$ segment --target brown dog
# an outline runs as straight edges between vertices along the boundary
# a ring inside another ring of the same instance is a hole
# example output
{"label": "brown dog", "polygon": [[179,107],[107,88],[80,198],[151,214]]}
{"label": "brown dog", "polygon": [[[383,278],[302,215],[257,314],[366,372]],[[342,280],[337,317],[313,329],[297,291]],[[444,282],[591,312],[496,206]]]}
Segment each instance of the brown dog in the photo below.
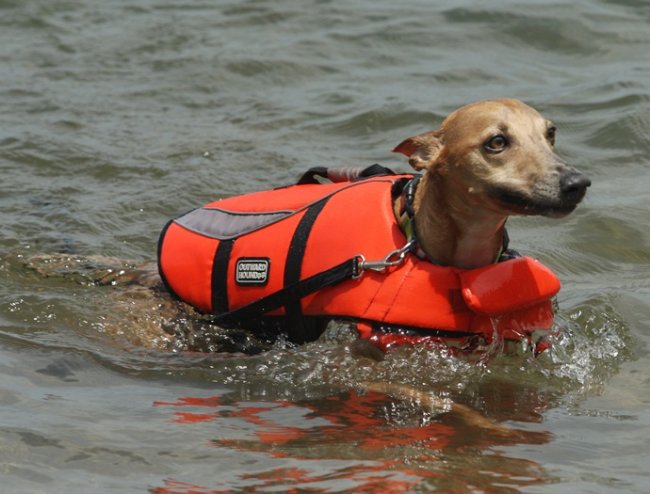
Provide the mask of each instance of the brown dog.
{"label": "brown dog", "polygon": [[552,217],[562,217],[572,212],[584,196],[590,180],[558,157],[554,150],[556,127],[532,108],[517,100],[502,99],[481,101],[460,108],[446,118],[439,129],[409,138],[398,145],[393,151],[405,154],[414,168],[425,172],[415,196],[415,226],[421,248],[432,258],[443,264],[469,269],[494,263],[503,247],[504,227],[508,215],[542,215]]}

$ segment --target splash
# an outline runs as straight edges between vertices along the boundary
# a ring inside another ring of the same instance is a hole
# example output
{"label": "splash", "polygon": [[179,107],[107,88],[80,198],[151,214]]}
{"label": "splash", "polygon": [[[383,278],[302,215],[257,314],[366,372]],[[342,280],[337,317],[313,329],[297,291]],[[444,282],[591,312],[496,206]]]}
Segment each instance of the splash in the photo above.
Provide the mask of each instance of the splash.
{"label": "splash", "polygon": [[609,299],[605,297],[597,297],[589,300],[567,312],[556,317],[555,325],[557,329],[552,338],[552,347],[547,356],[550,363],[541,369],[544,374],[562,379],[567,383],[569,389],[578,390],[582,393],[600,390],[610,376],[617,371],[621,363],[631,357],[629,332],[626,325]]}

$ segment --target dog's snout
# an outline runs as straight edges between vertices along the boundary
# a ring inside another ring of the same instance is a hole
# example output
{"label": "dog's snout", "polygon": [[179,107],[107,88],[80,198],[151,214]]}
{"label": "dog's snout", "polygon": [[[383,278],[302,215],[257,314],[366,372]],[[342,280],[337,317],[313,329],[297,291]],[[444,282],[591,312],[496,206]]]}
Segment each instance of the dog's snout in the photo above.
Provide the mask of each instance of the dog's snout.
{"label": "dog's snout", "polygon": [[563,197],[569,199],[580,200],[586,192],[587,187],[591,186],[591,180],[583,174],[574,170],[572,170],[560,177],[560,187]]}

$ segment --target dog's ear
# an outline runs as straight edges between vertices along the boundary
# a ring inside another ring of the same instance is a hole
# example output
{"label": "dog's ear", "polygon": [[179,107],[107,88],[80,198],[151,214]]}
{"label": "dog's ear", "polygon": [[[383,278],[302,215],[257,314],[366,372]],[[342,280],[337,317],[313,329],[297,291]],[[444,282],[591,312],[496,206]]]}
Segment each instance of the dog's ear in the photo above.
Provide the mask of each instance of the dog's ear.
{"label": "dog's ear", "polygon": [[431,169],[439,155],[442,148],[441,131],[437,130],[417,135],[406,139],[393,149],[393,152],[397,152],[406,155],[409,159],[409,163],[415,170]]}

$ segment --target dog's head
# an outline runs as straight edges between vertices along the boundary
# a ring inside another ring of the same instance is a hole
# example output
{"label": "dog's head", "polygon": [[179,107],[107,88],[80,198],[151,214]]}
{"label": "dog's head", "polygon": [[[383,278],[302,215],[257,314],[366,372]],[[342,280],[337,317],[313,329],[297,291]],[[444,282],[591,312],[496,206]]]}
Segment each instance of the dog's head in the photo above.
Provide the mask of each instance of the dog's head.
{"label": "dog's head", "polygon": [[456,193],[464,194],[473,201],[504,214],[536,214],[554,217],[562,217],[572,212],[583,198],[590,183],[588,178],[558,157],[554,150],[556,127],[534,109],[517,100],[503,99],[476,102],[458,109],[446,118],[438,130],[418,135],[405,140],[393,150],[406,155],[414,168],[445,177],[446,185],[454,188]]}

